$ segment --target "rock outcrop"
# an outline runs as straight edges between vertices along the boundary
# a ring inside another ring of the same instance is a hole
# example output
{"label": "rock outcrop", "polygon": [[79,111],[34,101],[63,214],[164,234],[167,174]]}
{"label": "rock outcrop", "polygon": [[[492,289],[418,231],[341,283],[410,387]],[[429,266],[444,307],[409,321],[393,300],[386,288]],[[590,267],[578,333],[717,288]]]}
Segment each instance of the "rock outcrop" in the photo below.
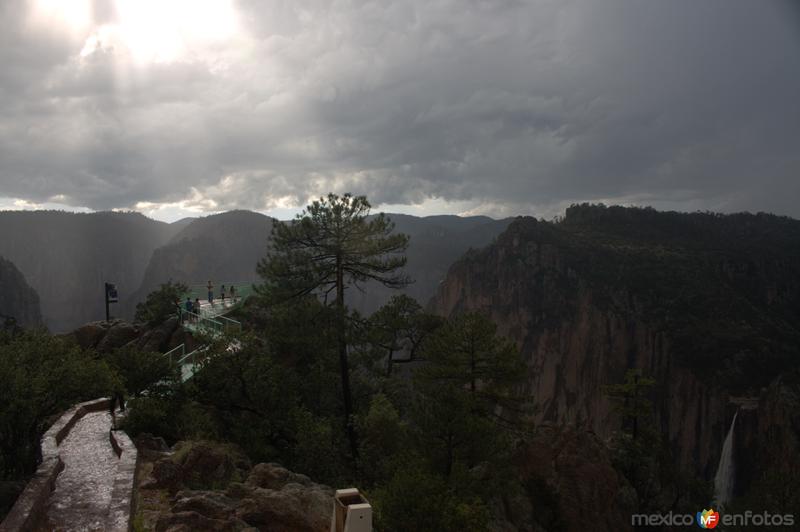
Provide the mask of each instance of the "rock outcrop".
{"label": "rock outcrop", "polygon": [[[570,208],[565,219],[555,224],[520,217],[487,249],[469,254],[452,266],[430,307],[442,316],[470,310],[488,312],[504,334],[517,342],[529,368],[525,392],[536,405],[538,423],[584,425],[605,439],[621,425],[604,393],[604,385],[622,382],[627,368],[640,368],[657,380],[652,396],[656,409],[656,424],[666,436],[679,467],[711,480],[714,476],[724,438],[737,407],[731,400],[737,396],[759,396],[760,390],[800,361],[800,333],[794,324],[800,322],[800,221],[772,216],[659,213],[653,210],[582,206]],[[759,426],[758,430],[772,431],[778,414],[770,415],[767,398],[758,408],[769,427]]]}
{"label": "rock outcrop", "polygon": [[136,323],[130,323],[123,320],[101,321],[90,322],[70,333],[80,347],[87,349],[94,349],[102,353],[109,353],[118,348],[129,346],[137,348],[141,350],[155,352],[165,352],[184,343],[190,351],[194,346],[194,340],[191,333],[185,331],[179,322],[177,317],[171,317],[159,325],[152,327]]}
{"label": "rock outcrop", "polygon": [[6,319],[13,319],[17,325],[24,327],[38,326],[43,324],[40,308],[39,296],[34,289],[29,286],[25,278],[15,265],[2,257],[0,257],[0,326],[3,326]]}
{"label": "rock outcrop", "polygon": [[195,489],[216,488],[223,488],[233,481],[244,479],[251,466],[249,461],[242,451],[230,444],[222,444],[203,441],[194,442],[178,442],[173,448],[174,452],[154,463],[152,474],[154,481],[153,486],[169,489],[173,493],[184,487]]}
{"label": "rock outcrop", "polygon": [[[143,479],[139,492],[144,501],[153,498],[147,495],[154,491],[164,491],[170,495],[169,506],[153,516],[155,530],[176,532],[186,530],[240,531],[250,529],[280,532],[328,532],[333,504],[333,489],[317,484],[304,475],[296,474],[274,463],[260,463],[251,468],[245,457],[233,446],[208,442],[179,442],[170,453],[164,453],[153,465],[149,478]],[[139,442],[148,447],[154,446],[150,438]]]}

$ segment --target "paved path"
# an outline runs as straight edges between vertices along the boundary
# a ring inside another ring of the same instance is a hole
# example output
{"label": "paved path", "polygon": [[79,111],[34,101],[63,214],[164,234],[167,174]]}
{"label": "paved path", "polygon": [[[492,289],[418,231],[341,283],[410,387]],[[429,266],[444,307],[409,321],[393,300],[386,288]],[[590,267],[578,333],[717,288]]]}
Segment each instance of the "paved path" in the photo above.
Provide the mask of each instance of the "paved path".
{"label": "paved path", "polygon": [[111,415],[107,412],[93,412],[87,414],[78,421],[58,447],[59,453],[65,465],[64,469],[57,479],[55,487],[48,504],[48,530],[67,531],[104,531],[106,517],[111,497],[115,474],[119,460],[112,448],[109,439],[109,429],[111,425]]}

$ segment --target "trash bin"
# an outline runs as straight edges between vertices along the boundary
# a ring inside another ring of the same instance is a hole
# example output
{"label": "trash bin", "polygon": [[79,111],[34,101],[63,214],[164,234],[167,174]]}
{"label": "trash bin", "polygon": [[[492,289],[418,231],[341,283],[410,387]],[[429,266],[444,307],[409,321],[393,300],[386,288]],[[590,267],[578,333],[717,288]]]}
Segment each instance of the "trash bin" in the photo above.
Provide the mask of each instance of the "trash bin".
{"label": "trash bin", "polygon": [[372,532],[372,509],[370,504],[359,492],[356,488],[335,490],[334,504],[330,532]]}

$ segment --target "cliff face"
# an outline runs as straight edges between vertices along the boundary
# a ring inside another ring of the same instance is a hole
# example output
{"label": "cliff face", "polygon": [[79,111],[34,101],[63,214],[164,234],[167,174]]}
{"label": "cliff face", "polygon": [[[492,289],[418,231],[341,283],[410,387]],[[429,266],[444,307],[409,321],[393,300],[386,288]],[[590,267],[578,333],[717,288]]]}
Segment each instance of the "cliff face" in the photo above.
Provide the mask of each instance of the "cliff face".
{"label": "cliff face", "polygon": [[657,380],[653,395],[658,425],[668,438],[679,466],[713,479],[723,441],[737,406],[729,400],[734,396],[758,396],[762,388],[800,363],[800,336],[796,324],[800,315],[800,222],[769,216],[658,213],[650,210],[582,206],[569,209],[566,219],[553,224],[520,217],[487,249],[470,254],[453,265],[430,306],[442,316],[473,309],[490,313],[502,332],[517,342],[530,368],[526,391],[536,405],[538,422],[575,423],[606,437],[619,426],[602,386],[622,381],[627,368],[640,368]]}
{"label": "cliff face", "polygon": [[17,324],[26,327],[43,325],[39,304],[39,298],[35,290],[28,285],[23,275],[11,262],[0,257],[0,318],[0,322],[7,317],[15,318]]}
{"label": "cliff face", "polygon": [[256,281],[256,266],[259,260],[265,256],[272,226],[272,218],[256,213],[247,211],[232,211],[225,213],[192,220],[166,244],[154,251],[145,271],[141,284],[126,306],[127,315],[132,316],[136,303],[144,300],[148,293],[170,280],[191,284],[204,284],[211,278],[217,285],[220,281],[251,282]]}

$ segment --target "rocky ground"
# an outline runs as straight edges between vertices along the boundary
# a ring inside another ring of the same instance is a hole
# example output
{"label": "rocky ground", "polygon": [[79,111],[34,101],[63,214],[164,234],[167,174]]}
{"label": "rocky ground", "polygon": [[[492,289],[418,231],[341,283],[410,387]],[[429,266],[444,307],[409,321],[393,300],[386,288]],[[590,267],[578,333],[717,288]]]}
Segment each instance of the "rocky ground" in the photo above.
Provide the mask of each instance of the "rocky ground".
{"label": "rocky ground", "polygon": [[294,473],[274,463],[262,463],[252,466],[243,454],[233,446],[207,442],[179,442],[170,449],[160,438],[144,436],[137,439],[140,456],[134,529],[162,532],[180,532],[194,530],[227,531],[314,532],[328,532],[333,501],[333,489],[314,483],[308,477]]}

